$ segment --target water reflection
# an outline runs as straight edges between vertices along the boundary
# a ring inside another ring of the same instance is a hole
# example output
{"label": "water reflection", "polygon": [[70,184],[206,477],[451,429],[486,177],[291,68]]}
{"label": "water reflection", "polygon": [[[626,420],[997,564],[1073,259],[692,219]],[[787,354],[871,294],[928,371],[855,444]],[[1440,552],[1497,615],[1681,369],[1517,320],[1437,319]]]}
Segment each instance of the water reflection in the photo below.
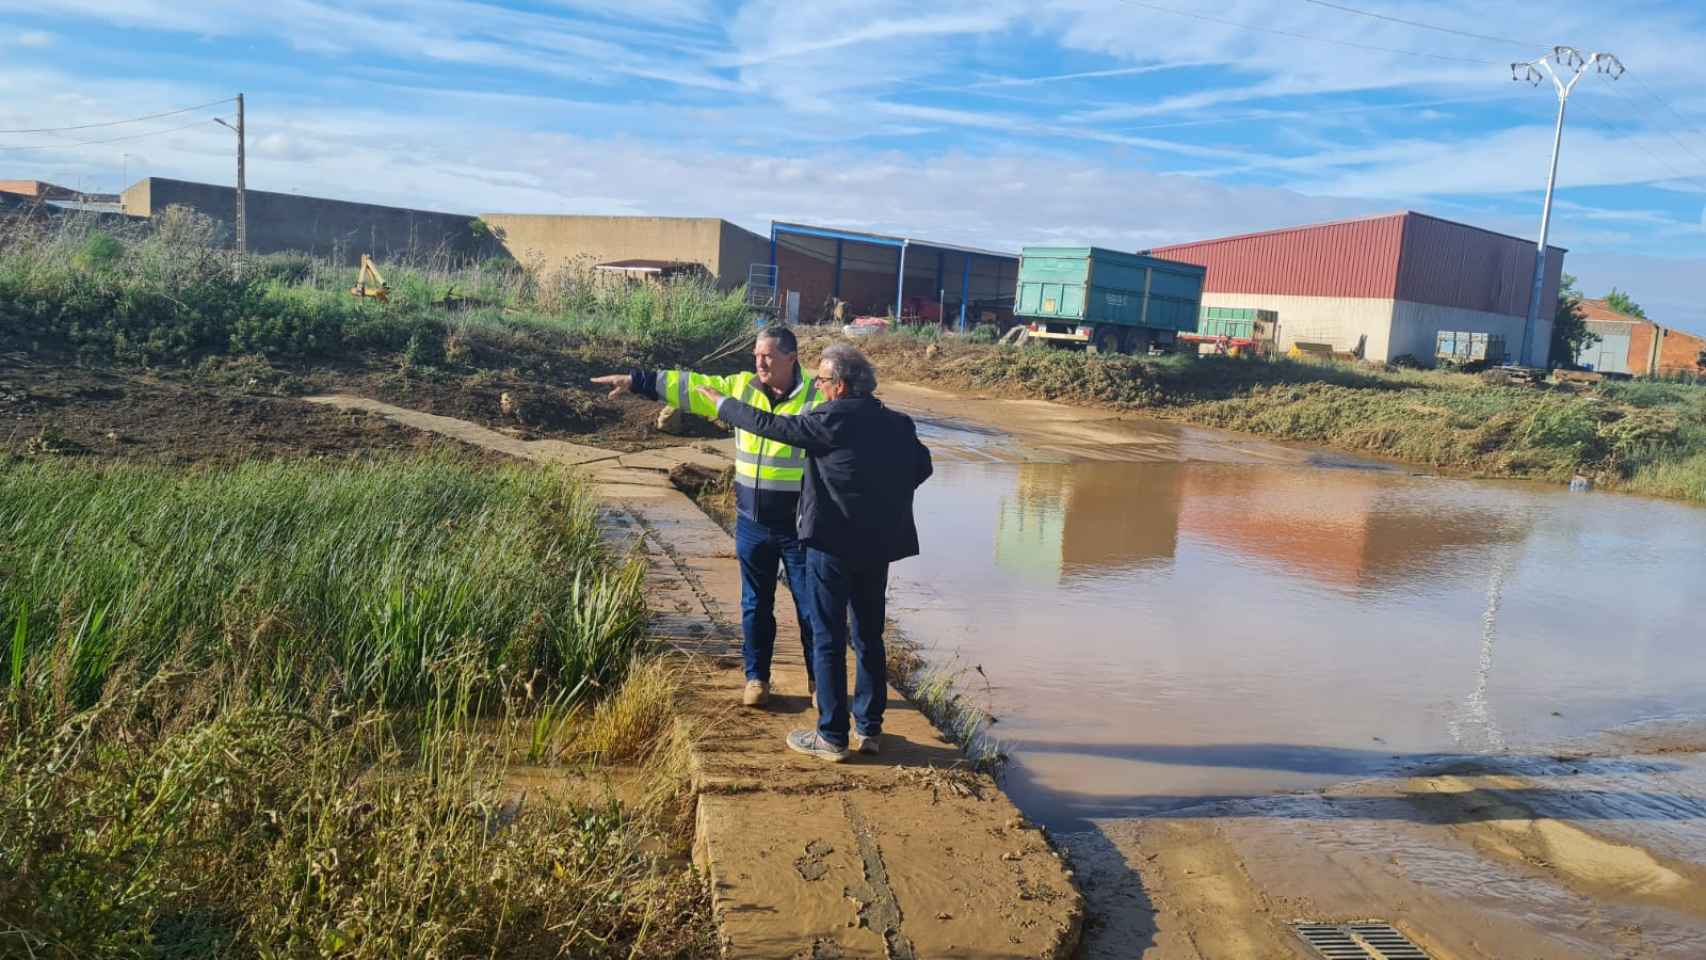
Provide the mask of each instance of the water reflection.
{"label": "water reflection", "polygon": [[1397,583],[1438,570],[1473,548],[1522,542],[1533,523],[1523,511],[1497,510],[1429,490],[1425,481],[1395,488],[1393,474],[1352,470],[1329,471],[1258,465],[1078,463],[1017,465],[1015,483],[997,498],[994,553],[999,568],[1045,583],[1128,571],[1166,569],[1175,558],[1182,535],[1231,551],[1247,561],[1266,561],[1281,575],[1304,575],[1325,584],[1352,587]]}
{"label": "water reflection", "polygon": [[1579,496],[1536,486],[1465,483],[1359,470],[1225,463],[1084,463],[1068,465],[949,462],[921,489],[918,514],[925,555],[897,569],[892,606],[902,627],[944,656],[985,667],[1014,767],[1014,794],[1043,820],[1207,796],[1243,796],[1315,786],[1340,775],[1291,764],[1159,762],[1212,745],[1222,759],[1288,750],[1372,758],[1480,750],[1525,750],[1641,718],[1706,711],[1706,659],[1696,655],[1698,586],[1706,581],[1706,511],[1634,498]]}
{"label": "water reflection", "polygon": [[1125,569],[1164,567],[1174,558],[1178,537],[1185,471],[1177,464],[1155,464],[1136,472],[1129,463],[1084,463],[1076,464],[1026,464],[1019,466],[1014,491],[999,500],[995,544],[995,559],[1000,568],[1046,582]]}

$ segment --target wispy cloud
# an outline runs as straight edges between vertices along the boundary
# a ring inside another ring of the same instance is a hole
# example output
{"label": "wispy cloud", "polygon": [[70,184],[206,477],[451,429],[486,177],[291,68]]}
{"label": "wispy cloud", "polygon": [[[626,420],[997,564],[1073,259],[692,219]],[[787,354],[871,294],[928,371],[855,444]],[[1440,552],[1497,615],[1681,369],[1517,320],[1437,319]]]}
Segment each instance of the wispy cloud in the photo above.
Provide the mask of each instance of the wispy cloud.
{"label": "wispy cloud", "polygon": [[[211,99],[235,88],[251,92],[251,178],[257,185],[443,208],[721,214],[761,228],[770,216],[829,221],[1005,248],[1033,239],[1139,246],[1411,205],[1513,232],[1532,231],[1550,136],[1551,94],[1512,84],[1503,62],[1542,51],[1419,31],[1292,0],[1228,0],[1210,10],[1188,0],[940,0],[927,8],[894,0],[283,0],[236,9],[225,0],[0,0],[9,22],[0,74],[0,128],[51,126],[70,118],[103,120]],[[1701,221],[1706,159],[1706,7],[1683,0],[1653,0],[1634,7],[1558,0],[1544,21],[1560,37],[1592,38],[1620,54],[1633,76],[1582,88],[1566,129],[1554,228],[1576,263],[1601,253],[1706,255]],[[131,172],[228,179],[228,139],[193,132],[140,140],[128,152]],[[1490,35],[1527,37],[1534,11],[1467,0],[1438,0],[1414,17]],[[38,137],[8,137],[0,145],[29,144],[45,172],[117,181],[118,151]],[[108,50],[94,46],[119,29],[126,39]]]}
{"label": "wispy cloud", "polygon": [[801,58],[842,48],[879,43],[885,40],[993,32],[1006,26],[1009,21],[1003,13],[954,14],[944,14],[892,19],[881,17],[870,17],[868,22],[815,37],[798,34],[779,40],[776,34],[765,36],[763,44],[718,60],[719,65],[741,67]]}

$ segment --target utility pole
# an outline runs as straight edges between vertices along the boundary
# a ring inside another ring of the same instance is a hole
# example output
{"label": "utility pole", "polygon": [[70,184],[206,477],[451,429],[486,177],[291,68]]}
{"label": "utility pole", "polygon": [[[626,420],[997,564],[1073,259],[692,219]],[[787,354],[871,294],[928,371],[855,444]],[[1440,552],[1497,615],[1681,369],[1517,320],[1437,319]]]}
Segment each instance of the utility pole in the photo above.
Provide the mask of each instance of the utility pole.
{"label": "utility pole", "polygon": [[[1594,52],[1584,55],[1575,48],[1561,45],[1554,47],[1552,54],[1532,61],[1511,64],[1513,80],[1525,80],[1538,87],[1542,79],[1550,78],[1555,86],[1559,104],[1547,184],[1544,199],[1531,292],[1518,360],[1525,365],[1530,363],[1532,341],[1537,327],[1547,267],[1547,248],[1550,213],[1555,186],[1567,98],[1590,65],[1599,73],[1609,75],[1614,81],[1626,70],[1616,56],[1610,53]],[[1559,70],[1569,73],[1567,82]],[[1553,61],[1560,69],[1554,70]]]}
{"label": "utility pole", "polygon": [[246,236],[245,143],[244,95],[240,92],[236,97],[236,122],[235,126],[217,117],[214,121],[233,130],[237,137],[237,172],[235,202],[235,223],[236,247],[239,254],[245,254],[247,250]]}

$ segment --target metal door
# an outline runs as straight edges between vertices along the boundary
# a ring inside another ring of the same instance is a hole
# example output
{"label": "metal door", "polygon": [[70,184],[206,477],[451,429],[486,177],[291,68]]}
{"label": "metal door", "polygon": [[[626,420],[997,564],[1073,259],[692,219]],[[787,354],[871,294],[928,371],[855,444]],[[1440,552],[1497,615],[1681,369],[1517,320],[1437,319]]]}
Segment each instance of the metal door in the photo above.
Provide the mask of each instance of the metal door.
{"label": "metal door", "polygon": [[1604,373],[1631,373],[1628,361],[1631,338],[1627,333],[1619,335],[1602,335],[1600,342],[1589,348],[1588,352],[1594,357],[1593,370]]}

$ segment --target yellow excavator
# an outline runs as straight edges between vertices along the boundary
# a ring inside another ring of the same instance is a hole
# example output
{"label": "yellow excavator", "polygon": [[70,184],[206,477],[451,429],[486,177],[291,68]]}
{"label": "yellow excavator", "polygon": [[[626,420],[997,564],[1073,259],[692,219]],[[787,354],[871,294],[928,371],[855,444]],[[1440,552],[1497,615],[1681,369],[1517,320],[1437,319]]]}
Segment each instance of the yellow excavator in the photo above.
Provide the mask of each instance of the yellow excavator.
{"label": "yellow excavator", "polygon": [[388,302],[389,288],[369,255],[363,254],[360,261],[360,270],[356,284],[350,291],[354,296],[377,299],[381,302]]}

